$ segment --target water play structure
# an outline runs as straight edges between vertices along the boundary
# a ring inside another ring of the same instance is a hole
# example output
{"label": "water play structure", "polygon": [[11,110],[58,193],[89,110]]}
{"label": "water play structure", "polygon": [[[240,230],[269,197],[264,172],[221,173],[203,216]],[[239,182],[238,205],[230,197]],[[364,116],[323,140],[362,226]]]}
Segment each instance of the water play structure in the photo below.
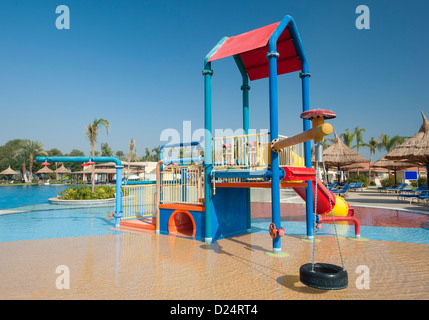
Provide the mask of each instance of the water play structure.
{"label": "water play structure", "polygon": [[[204,127],[205,131],[204,146],[194,142],[165,145],[161,147],[161,159],[158,163],[156,185],[141,184],[124,185],[130,189],[128,202],[123,206],[121,189],[122,165],[118,159],[101,157],[38,157],[36,161],[75,162],[93,161],[98,162],[114,161],[116,165],[116,196],[115,225],[151,228],[162,234],[189,236],[209,244],[223,238],[251,232],[251,209],[250,188],[269,188],[271,192],[271,224],[268,232],[272,238],[272,256],[282,256],[281,239],[285,232],[281,225],[280,212],[280,188],[291,188],[306,202],[306,223],[307,239],[314,239],[316,225],[325,222],[335,222],[335,217],[342,221],[354,221],[356,237],[360,237],[358,220],[353,217],[353,211],[344,199],[330,192],[316,176],[316,170],[312,168],[311,141],[315,142],[315,154],[316,164],[323,163],[322,139],[333,131],[332,125],[324,121],[337,117],[333,111],[319,109],[310,109],[309,94],[309,64],[295,23],[291,16],[286,16],[279,22],[235,36],[222,38],[204,59]],[[212,65],[215,61],[232,56],[242,77],[242,117],[243,135],[216,137],[212,136]],[[279,135],[277,76],[298,71],[302,84],[302,112],[303,132],[288,137]],[[269,133],[249,134],[249,82],[268,77],[269,83]],[[302,282],[313,287],[339,289],[347,286],[347,274],[344,267],[313,263],[302,267],[301,278]],[[181,150],[182,156],[175,158],[163,156],[171,149]],[[152,218],[149,223],[143,223],[141,218]],[[330,218],[326,213],[332,213]]]}

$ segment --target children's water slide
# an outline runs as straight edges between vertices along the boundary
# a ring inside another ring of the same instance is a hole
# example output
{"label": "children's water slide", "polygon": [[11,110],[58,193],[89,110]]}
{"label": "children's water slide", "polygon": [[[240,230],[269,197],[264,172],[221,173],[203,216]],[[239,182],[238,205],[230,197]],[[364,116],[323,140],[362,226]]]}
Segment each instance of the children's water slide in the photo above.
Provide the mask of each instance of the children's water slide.
{"label": "children's water slide", "polygon": [[[325,214],[330,213],[332,207],[333,212],[334,216],[347,216],[351,214],[352,210],[349,205],[342,197],[334,195],[331,191],[330,192],[318,178],[317,180],[317,194],[316,191],[316,183],[313,183],[313,192],[314,198],[313,205],[316,212],[321,215]],[[306,198],[305,187],[294,187],[293,189],[305,202]]]}

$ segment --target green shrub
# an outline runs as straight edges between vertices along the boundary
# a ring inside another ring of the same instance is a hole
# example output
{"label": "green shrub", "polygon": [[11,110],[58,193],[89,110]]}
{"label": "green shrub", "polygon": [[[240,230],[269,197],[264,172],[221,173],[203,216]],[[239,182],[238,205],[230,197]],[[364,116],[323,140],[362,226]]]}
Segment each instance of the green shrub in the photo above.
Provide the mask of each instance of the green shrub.
{"label": "green shrub", "polygon": [[[391,186],[395,185],[395,178],[394,176],[390,176],[386,178],[380,181],[380,182],[383,188],[384,187],[393,187]],[[398,178],[396,183],[399,183],[400,182]]]}
{"label": "green shrub", "polygon": [[[71,186],[58,194],[58,199],[69,200],[86,200],[105,199],[114,198],[116,191],[116,186],[95,186],[93,194],[90,186],[82,185],[78,185],[76,186]],[[129,193],[128,189],[123,189],[123,194],[125,197]]]}

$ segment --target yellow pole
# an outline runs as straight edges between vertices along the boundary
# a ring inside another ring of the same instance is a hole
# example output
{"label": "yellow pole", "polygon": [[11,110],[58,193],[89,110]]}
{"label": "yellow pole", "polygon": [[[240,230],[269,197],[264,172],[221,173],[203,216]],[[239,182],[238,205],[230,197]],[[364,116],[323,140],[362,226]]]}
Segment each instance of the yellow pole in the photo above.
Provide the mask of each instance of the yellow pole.
{"label": "yellow pole", "polygon": [[315,142],[323,140],[323,137],[332,133],[333,129],[332,125],[326,123],[322,123],[324,124],[319,125],[308,130],[290,137],[280,140],[273,140],[271,144],[271,148],[274,152],[278,152],[283,149],[287,147],[305,142],[310,140],[314,140]]}

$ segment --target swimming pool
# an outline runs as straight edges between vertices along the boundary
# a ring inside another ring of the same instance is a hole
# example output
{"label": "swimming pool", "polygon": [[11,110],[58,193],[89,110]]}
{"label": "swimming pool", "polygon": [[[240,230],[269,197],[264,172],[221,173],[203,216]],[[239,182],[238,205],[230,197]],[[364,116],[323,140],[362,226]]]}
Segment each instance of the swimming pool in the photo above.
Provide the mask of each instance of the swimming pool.
{"label": "swimming pool", "polygon": [[[106,216],[107,211],[114,211],[114,204],[108,204],[84,207],[57,205],[49,203],[48,199],[54,196],[68,186],[60,185],[53,185],[49,186],[17,186],[0,188],[0,242],[90,236],[107,235],[121,233],[114,229],[114,221],[107,221]],[[361,222],[361,235],[363,239],[429,244],[429,216],[408,213],[396,214],[392,216],[391,210],[373,209],[362,209],[356,209],[357,216]],[[298,203],[286,216],[282,217],[282,225],[286,230],[286,235],[306,235],[306,225],[303,221],[305,206]],[[257,207],[252,205],[252,233],[259,233],[268,234],[268,230],[271,219],[258,217],[258,211],[262,211],[264,216],[269,210],[269,203],[256,203]],[[338,224],[337,228],[340,237],[354,238],[354,225]],[[324,224],[322,229],[318,231],[316,236],[334,236],[333,225]],[[281,204],[291,208],[292,204]],[[295,216],[300,217],[301,221],[297,221]]]}
{"label": "swimming pool", "polygon": [[39,186],[36,185],[32,186],[24,186],[2,187],[0,190],[0,242],[73,237],[87,236],[106,235],[118,233],[119,232],[111,229],[114,228],[114,222],[106,220],[106,211],[114,211],[114,204],[93,206],[89,207],[67,206],[50,204],[48,199],[56,196],[58,192],[63,190],[68,187],[63,185]]}
{"label": "swimming pool", "polygon": [[54,197],[61,191],[68,187],[64,185],[20,185],[18,186],[10,186],[0,187],[0,210],[16,208],[20,207],[40,204],[44,204],[48,203],[48,199]]}

